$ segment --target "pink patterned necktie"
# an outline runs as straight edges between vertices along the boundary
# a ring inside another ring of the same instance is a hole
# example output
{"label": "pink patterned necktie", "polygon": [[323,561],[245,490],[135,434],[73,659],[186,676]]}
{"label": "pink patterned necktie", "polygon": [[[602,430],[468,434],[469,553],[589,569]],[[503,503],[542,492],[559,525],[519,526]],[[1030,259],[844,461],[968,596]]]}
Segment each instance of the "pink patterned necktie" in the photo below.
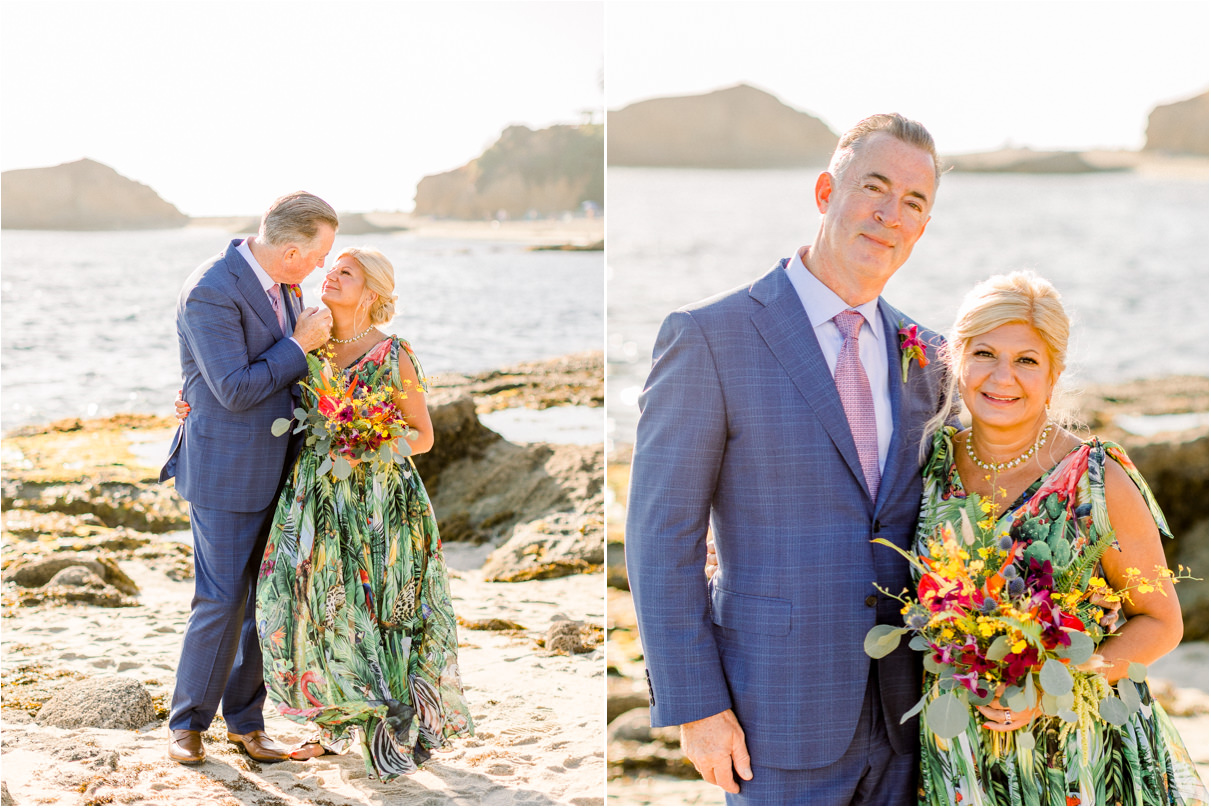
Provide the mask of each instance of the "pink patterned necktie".
{"label": "pink patterned necktie", "polygon": [[878,452],[878,438],[874,406],[870,383],[859,356],[859,331],[865,319],[858,311],[848,310],[837,315],[833,319],[845,339],[836,365],[835,381],[857,450],[872,501],[877,498],[880,476]]}
{"label": "pink patterned necktie", "polygon": [[280,284],[275,284],[268,289],[268,293],[272,307],[277,317],[279,325],[283,334],[287,334],[287,326],[284,308],[281,299],[281,289]]}

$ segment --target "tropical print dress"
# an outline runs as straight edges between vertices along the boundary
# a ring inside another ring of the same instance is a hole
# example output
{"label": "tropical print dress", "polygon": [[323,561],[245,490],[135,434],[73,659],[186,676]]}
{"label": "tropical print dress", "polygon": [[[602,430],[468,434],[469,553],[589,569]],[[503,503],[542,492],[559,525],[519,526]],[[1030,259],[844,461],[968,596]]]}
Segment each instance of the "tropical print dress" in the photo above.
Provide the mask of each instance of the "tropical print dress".
{"label": "tropical print dress", "polygon": [[[1018,732],[1002,733],[983,729],[984,717],[973,709],[966,731],[947,741],[937,736],[921,721],[921,803],[937,805],[1177,805],[1206,804],[1207,793],[1178,734],[1160,704],[1152,698],[1145,682],[1137,686],[1145,709],[1136,713],[1120,728],[1094,717],[1092,733],[1062,732],[1062,719],[1042,717]],[[1142,493],[1161,533],[1171,536],[1162,513],[1146,483],[1120,446],[1093,438],[1081,444],[1035,482],[1008,508],[988,535],[999,536],[1006,530],[1015,541],[1046,541],[1050,546],[1052,563],[1058,571],[1079,560],[1082,552],[1110,529],[1105,499],[1104,470],[1108,457],[1120,464]],[[935,435],[931,453],[925,465],[923,502],[914,551],[926,556],[929,539],[943,524],[985,518],[970,508],[954,460],[953,427],[945,427]],[[1034,745],[1016,743],[1017,734],[1033,732]],[[927,672],[925,688],[933,688],[936,676]]]}
{"label": "tropical print dress", "polygon": [[[451,737],[472,732],[472,721],[463,696],[457,659],[456,625],[437,525],[428,495],[410,458],[376,477],[360,463],[346,480],[336,482],[330,474],[316,475],[323,458],[306,447],[296,462],[279,500],[258,579],[257,612],[268,696],[280,712],[298,722],[318,725],[323,746],[340,752],[359,739],[368,774],[386,780],[413,772]],[[399,361],[411,361],[420,380],[425,378],[409,344],[395,336],[382,341],[345,372],[369,381],[386,362],[391,366],[383,381],[402,391]],[[315,400],[305,388],[303,406],[313,408]]]}

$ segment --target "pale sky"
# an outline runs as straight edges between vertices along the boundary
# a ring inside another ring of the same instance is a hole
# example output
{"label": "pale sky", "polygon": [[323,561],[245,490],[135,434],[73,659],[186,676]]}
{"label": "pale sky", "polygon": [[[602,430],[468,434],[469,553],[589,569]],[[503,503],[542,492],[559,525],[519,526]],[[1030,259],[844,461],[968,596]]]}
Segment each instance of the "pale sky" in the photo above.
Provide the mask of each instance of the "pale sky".
{"label": "pale sky", "polygon": [[1040,149],[1137,148],[1143,145],[1148,112],[1157,104],[1196,95],[1208,87],[1209,4],[1205,2],[1021,2],[1004,0],[953,2],[630,2],[611,0],[606,9],[608,109],[615,109],[644,98],[702,93],[744,81],[772,93],[789,106],[817,115],[838,134],[871,113],[897,111],[926,124],[944,154],[991,150],[1010,144]]}
{"label": "pale sky", "polygon": [[143,2],[4,2],[0,4],[0,170],[52,165],[89,157],[149,186],[188,215],[258,214],[277,195],[302,188],[321,195],[341,211],[410,210],[420,177],[458,167],[477,156],[511,123],[534,127],[583,122],[585,109],[603,116],[603,3],[590,0],[571,2],[313,2],[182,0]]}

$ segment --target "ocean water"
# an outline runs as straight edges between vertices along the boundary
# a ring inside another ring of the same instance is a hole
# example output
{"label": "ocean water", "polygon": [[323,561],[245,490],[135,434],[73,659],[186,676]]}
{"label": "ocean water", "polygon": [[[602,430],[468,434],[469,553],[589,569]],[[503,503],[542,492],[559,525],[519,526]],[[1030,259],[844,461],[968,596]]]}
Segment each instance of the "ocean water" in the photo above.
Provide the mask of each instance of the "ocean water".
{"label": "ocean water", "polygon": [[[179,354],[174,322],[176,300],[183,280],[197,266],[225,248],[233,236],[220,230],[186,228],[179,230],[127,232],[64,232],[4,231],[0,244],[0,373],[3,389],[0,429],[71,416],[102,416],[120,412],[169,413],[179,382]],[[529,252],[521,245],[500,242],[419,238],[407,233],[338,237],[332,257],[344,246],[367,245],[383,251],[396,267],[397,316],[386,329],[410,340],[429,376],[472,372],[579,351],[601,349],[603,328],[603,257],[601,252]],[[308,305],[318,304],[319,271],[302,284]]]}
{"label": "ocean water", "polygon": [[[1031,268],[1058,286],[1073,322],[1066,382],[1100,383],[1183,374],[1208,374],[1208,182],[1201,180],[1151,178],[1125,172],[1058,176],[954,174],[944,176],[929,225],[909,260],[888,283],[884,297],[931,328],[946,331],[965,291],[991,274]],[[609,215],[607,237],[607,438],[610,443],[633,443],[638,397],[650,366],[652,345],[664,316],[677,307],[747,283],[814,238],[819,222],[812,195],[819,169],[764,171],[611,168],[608,173]]]}

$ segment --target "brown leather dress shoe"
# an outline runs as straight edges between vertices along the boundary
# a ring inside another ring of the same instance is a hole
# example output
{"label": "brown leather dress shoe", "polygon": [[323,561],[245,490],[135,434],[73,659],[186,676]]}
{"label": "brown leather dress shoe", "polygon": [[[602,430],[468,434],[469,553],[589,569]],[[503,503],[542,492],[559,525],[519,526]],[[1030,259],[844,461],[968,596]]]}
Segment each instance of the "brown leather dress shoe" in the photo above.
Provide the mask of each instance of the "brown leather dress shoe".
{"label": "brown leather dress shoe", "polygon": [[204,762],[206,754],[200,731],[178,729],[170,731],[170,742],[168,754],[173,761],[187,765],[197,765]]}
{"label": "brown leather dress shoe", "polygon": [[262,730],[258,730],[242,735],[228,732],[227,737],[230,742],[243,747],[246,754],[255,761],[269,763],[282,761],[290,758],[290,750],[287,746],[280,744],[272,739]]}

